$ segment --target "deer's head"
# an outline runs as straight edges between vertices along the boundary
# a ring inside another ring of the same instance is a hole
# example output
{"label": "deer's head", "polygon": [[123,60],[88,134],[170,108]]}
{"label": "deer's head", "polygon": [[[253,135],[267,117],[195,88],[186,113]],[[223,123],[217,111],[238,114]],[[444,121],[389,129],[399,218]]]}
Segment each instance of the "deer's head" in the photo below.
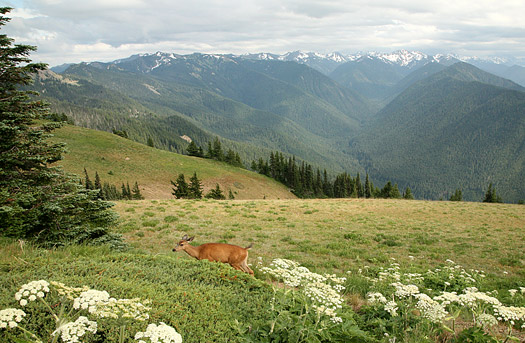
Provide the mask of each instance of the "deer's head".
{"label": "deer's head", "polygon": [[189,242],[193,241],[194,237],[189,238],[187,234],[185,234],[173,249],[174,252],[179,252],[177,251],[185,250],[186,246],[190,245],[189,244]]}

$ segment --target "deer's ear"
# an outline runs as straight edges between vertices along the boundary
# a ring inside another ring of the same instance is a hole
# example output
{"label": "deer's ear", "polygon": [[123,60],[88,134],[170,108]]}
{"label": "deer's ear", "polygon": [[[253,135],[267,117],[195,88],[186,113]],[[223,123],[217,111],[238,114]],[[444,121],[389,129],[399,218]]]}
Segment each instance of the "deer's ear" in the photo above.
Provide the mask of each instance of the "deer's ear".
{"label": "deer's ear", "polygon": [[189,242],[193,241],[194,237],[195,236],[192,237],[187,239],[188,243]]}
{"label": "deer's ear", "polygon": [[188,240],[188,236],[186,233],[182,238],[181,240]]}

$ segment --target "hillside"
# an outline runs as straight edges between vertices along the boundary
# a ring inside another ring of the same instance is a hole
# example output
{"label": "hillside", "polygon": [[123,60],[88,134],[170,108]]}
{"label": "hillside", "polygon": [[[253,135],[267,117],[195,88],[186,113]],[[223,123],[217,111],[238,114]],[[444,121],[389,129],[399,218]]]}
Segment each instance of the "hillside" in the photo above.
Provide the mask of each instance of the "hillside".
{"label": "hillside", "polygon": [[55,139],[67,143],[68,152],[60,163],[66,171],[71,172],[83,177],[85,167],[93,180],[96,171],[100,176],[102,181],[119,186],[124,182],[132,184],[137,181],[143,195],[148,199],[172,199],[170,179],[174,181],[181,172],[189,179],[195,171],[203,184],[205,193],[211,189],[218,183],[225,194],[231,189],[237,199],[278,198],[285,199],[296,198],[284,186],[271,179],[250,171],[230,166],[224,163],[211,160],[186,156],[146,146],[110,133],[68,125],[55,131]]}
{"label": "hillside", "polygon": [[[496,77],[492,77],[472,66],[458,63],[411,86],[384,108],[361,134],[350,142],[369,172],[385,180],[392,177],[403,187],[409,184],[415,193],[426,198],[448,197],[456,188],[462,189],[465,199],[481,201],[490,181],[494,184],[505,201],[515,202],[525,197],[525,186],[522,181],[525,177],[525,157],[523,153],[525,145],[525,93],[500,86],[521,87]],[[499,86],[483,83],[478,80],[495,83]]]}
{"label": "hillside", "polygon": [[[104,92],[121,94],[123,101],[134,108],[121,111],[105,111],[106,107],[97,100],[98,95],[87,96],[85,109],[74,105],[79,102],[74,97],[56,102],[63,92],[60,88],[72,88],[71,94],[79,87],[69,84],[57,85],[48,79],[36,81],[34,88],[53,104],[52,109],[72,116],[76,123],[86,127],[108,130],[100,125],[113,125],[133,133],[132,138],[144,142],[147,138],[144,133],[140,134],[141,128],[154,139],[156,146],[181,152],[181,143],[173,140],[172,131],[180,135],[186,134],[201,145],[206,144],[210,136],[218,135],[227,147],[232,147],[239,152],[245,163],[262,156],[268,156],[270,150],[279,150],[318,165],[338,171],[357,168],[354,160],[350,159],[341,152],[341,136],[358,131],[361,121],[370,114],[363,99],[351,100],[351,92],[337,85],[327,77],[305,66],[300,66],[300,73],[293,76],[304,81],[295,85],[228,61],[212,63],[205,57],[195,58],[187,71],[180,71],[184,66],[160,66],[147,73],[149,67],[139,71],[123,62],[112,64],[82,64],[70,66],[62,76],[76,81],[82,86],[81,80],[92,88],[100,87]],[[182,132],[186,128],[191,128],[193,135]],[[215,77],[212,86],[208,85],[210,76]],[[146,115],[141,115],[140,108],[147,108]],[[107,121],[114,117],[117,124]],[[308,76],[304,69],[313,74]],[[126,98],[133,99],[127,103]]]}
{"label": "hillside", "polygon": [[[268,158],[271,151],[280,151],[328,172],[332,177],[341,172],[368,174],[376,186],[392,181],[403,188],[410,186],[416,198],[435,198],[446,197],[457,188],[463,189],[466,200],[480,201],[490,181],[495,183],[505,202],[515,202],[525,197],[521,189],[512,186],[522,175],[521,120],[521,95],[525,88],[511,81],[483,71],[470,64],[459,62],[451,56],[430,56],[402,51],[397,54],[371,54],[354,59],[342,60],[330,78],[304,64],[283,60],[278,56],[262,55],[242,57],[231,55],[179,55],[162,53],[139,55],[109,63],[84,63],[69,66],[60,76],[37,79],[34,86],[52,105],[52,109],[70,115],[78,125],[109,131],[114,128],[127,131],[131,139],[144,143],[151,137],[156,147],[183,153],[187,145],[179,136],[187,135],[203,148],[218,135],[225,148],[237,151],[246,165],[259,158]],[[499,127],[495,136],[475,129],[479,127]],[[311,55],[294,54],[292,59],[315,58]]]}

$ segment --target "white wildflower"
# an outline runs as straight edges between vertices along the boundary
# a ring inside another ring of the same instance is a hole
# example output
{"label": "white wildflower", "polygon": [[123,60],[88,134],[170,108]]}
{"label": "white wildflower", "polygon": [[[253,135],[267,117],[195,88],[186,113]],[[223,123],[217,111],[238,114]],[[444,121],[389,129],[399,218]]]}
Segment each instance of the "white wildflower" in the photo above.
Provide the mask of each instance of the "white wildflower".
{"label": "white wildflower", "polygon": [[61,326],[51,334],[54,336],[59,334],[63,342],[68,343],[76,343],[80,342],[80,338],[88,332],[96,333],[97,329],[97,323],[89,320],[85,316],[80,316],[76,321],[67,323]]}
{"label": "white wildflower", "polygon": [[81,309],[88,310],[89,313],[94,313],[97,309],[97,305],[104,303],[109,301],[110,297],[109,293],[106,291],[88,290],[81,293],[78,297],[74,299],[73,304],[73,309]]}
{"label": "white wildflower", "polygon": [[177,333],[175,329],[161,322],[158,326],[155,324],[149,324],[145,332],[137,332],[135,336],[135,340],[138,340],[138,343],[147,343],[146,339],[152,343],[181,343],[182,339],[181,334]]}
{"label": "white wildflower", "polygon": [[96,309],[91,313],[101,318],[112,318],[116,319],[121,318],[125,318],[143,321],[149,319],[149,314],[148,312],[151,308],[144,305],[143,303],[149,303],[149,301],[140,302],[142,301],[138,298],[130,299],[118,299],[110,298],[109,300],[100,302],[96,305]]}
{"label": "white wildflower", "polygon": [[390,284],[396,288],[395,295],[399,297],[400,298],[409,297],[419,293],[419,288],[415,285],[404,285],[398,282],[394,283]]}
{"label": "white wildflower", "polygon": [[387,299],[381,293],[377,292],[373,293],[368,293],[367,296],[368,301],[373,304],[380,303],[385,304],[387,303]]}
{"label": "white wildflower", "polygon": [[37,281],[33,281],[23,285],[20,289],[15,295],[15,299],[19,302],[21,306],[27,305],[28,301],[34,301],[39,298],[42,298],[50,291],[48,282],[44,280]]}
{"label": "white wildflower", "polygon": [[341,307],[343,300],[342,296],[335,290],[329,285],[321,282],[308,283],[310,284],[305,285],[304,292],[312,301],[314,304],[318,304],[326,306],[328,308],[336,309]]}
{"label": "white wildflower", "polygon": [[398,309],[397,305],[395,301],[390,301],[386,303],[384,307],[384,310],[390,313],[390,315],[394,317],[398,315],[397,311]]}
{"label": "white wildflower", "polygon": [[517,289],[509,289],[508,292],[510,293],[511,297],[514,297],[518,291]]}
{"label": "white wildflower", "polygon": [[443,305],[440,304],[436,301],[432,299],[427,295],[423,293],[414,295],[414,297],[419,300],[416,306],[421,312],[422,316],[428,319],[434,323],[441,323],[445,318],[448,314]]}
{"label": "white wildflower", "polygon": [[464,306],[467,306],[472,309],[476,309],[479,303],[484,303],[492,305],[497,306],[501,305],[501,302],[496,298],[491,296],[486,293],[478,291],[476,287],[472,287],[464,290],[464,294],[458,295],[458,303]]}
{"label": "white wildflower", "polygon": [[498,321],[497,320],[493,315],[485,313],[478,315],[477,320],[478,324],[479,324],[484,328],[489,328],[493,326],[497,325]]}
{"label": "white wildflower", "polygon": [[54,287],[59,295],[64,296],[68,299],[73,300],[78,297],[80,293],[85,292],[89,290],[89,287],[85,286],[77,288],[67,286],[63,283],[54,281],[50,281],[51,285],[54,286]]}
{"label": "white wildflower", "polygon": [[499,320],[505,322],[509,322],[512,326],[518,321],[525,321],[525,307],[518,307],[510,306],[508,307],[501,304],[497,305],[494,305],[494,312],[498,319]]}
{"label": "white wildflower", "polygon": [[268,274],[277,279],[282,281],[285,285],[296,288],[302,287],[303,292],[312,302],[314,307],[319,308],[323,307],[334,311],[342,307],[343,299],[340,293],[346,288],[341,284],[346,281],[346,277],[338,277],[334,274],[328,274],[322,275],[312,272],[307,268],[302,266],[298,263],[290,260],[282,259],[274,259],[269,267],[264,267],[260,269],[263,273]]}
{"label": "white wildflower", "polygon": [[14,328],[18,326],[18,323],[20,323],[25,315],[27,314],[23,311],[18,309],[11,308],[9,308],[0,311],[0,329],[9,328]]}
{"label": "white wildflower", "polygon": [[434,297],[434,300],[439,301],[440,301],[442,305],[450,305],[448,304],[459,302],[460,298],[458,296],[456,292],[441,292],[443,293],[439,296]]}

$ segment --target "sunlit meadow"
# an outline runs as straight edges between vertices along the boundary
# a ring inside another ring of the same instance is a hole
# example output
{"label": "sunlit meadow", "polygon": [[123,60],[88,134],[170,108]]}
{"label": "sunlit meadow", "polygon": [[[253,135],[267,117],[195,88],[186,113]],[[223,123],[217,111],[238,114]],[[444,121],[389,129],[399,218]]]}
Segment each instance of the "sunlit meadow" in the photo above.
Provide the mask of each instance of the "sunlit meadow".
{"label": "sunlit meadow", "polygon": [[120,202],[115,206],[121,217],[118,229],[132,245],[152,252],[170,254],[175,242],[185,234],[194,235],[196,244],[208,242],[225,242],[246,246],[253,241],[254,245],[250,253],[252,263],[258,256],[265,259],[284,258],[296,261],[309,268],[329,272],[344,272],[358,268],[364,264],[387,265],[391,259],[427,268],[451,259],[467,268],[482,269],[495,277],[525,279],[525,207],[519,205],[458,202],[350,199],[340,200],[279,200],[229,201],[153,200]]}

